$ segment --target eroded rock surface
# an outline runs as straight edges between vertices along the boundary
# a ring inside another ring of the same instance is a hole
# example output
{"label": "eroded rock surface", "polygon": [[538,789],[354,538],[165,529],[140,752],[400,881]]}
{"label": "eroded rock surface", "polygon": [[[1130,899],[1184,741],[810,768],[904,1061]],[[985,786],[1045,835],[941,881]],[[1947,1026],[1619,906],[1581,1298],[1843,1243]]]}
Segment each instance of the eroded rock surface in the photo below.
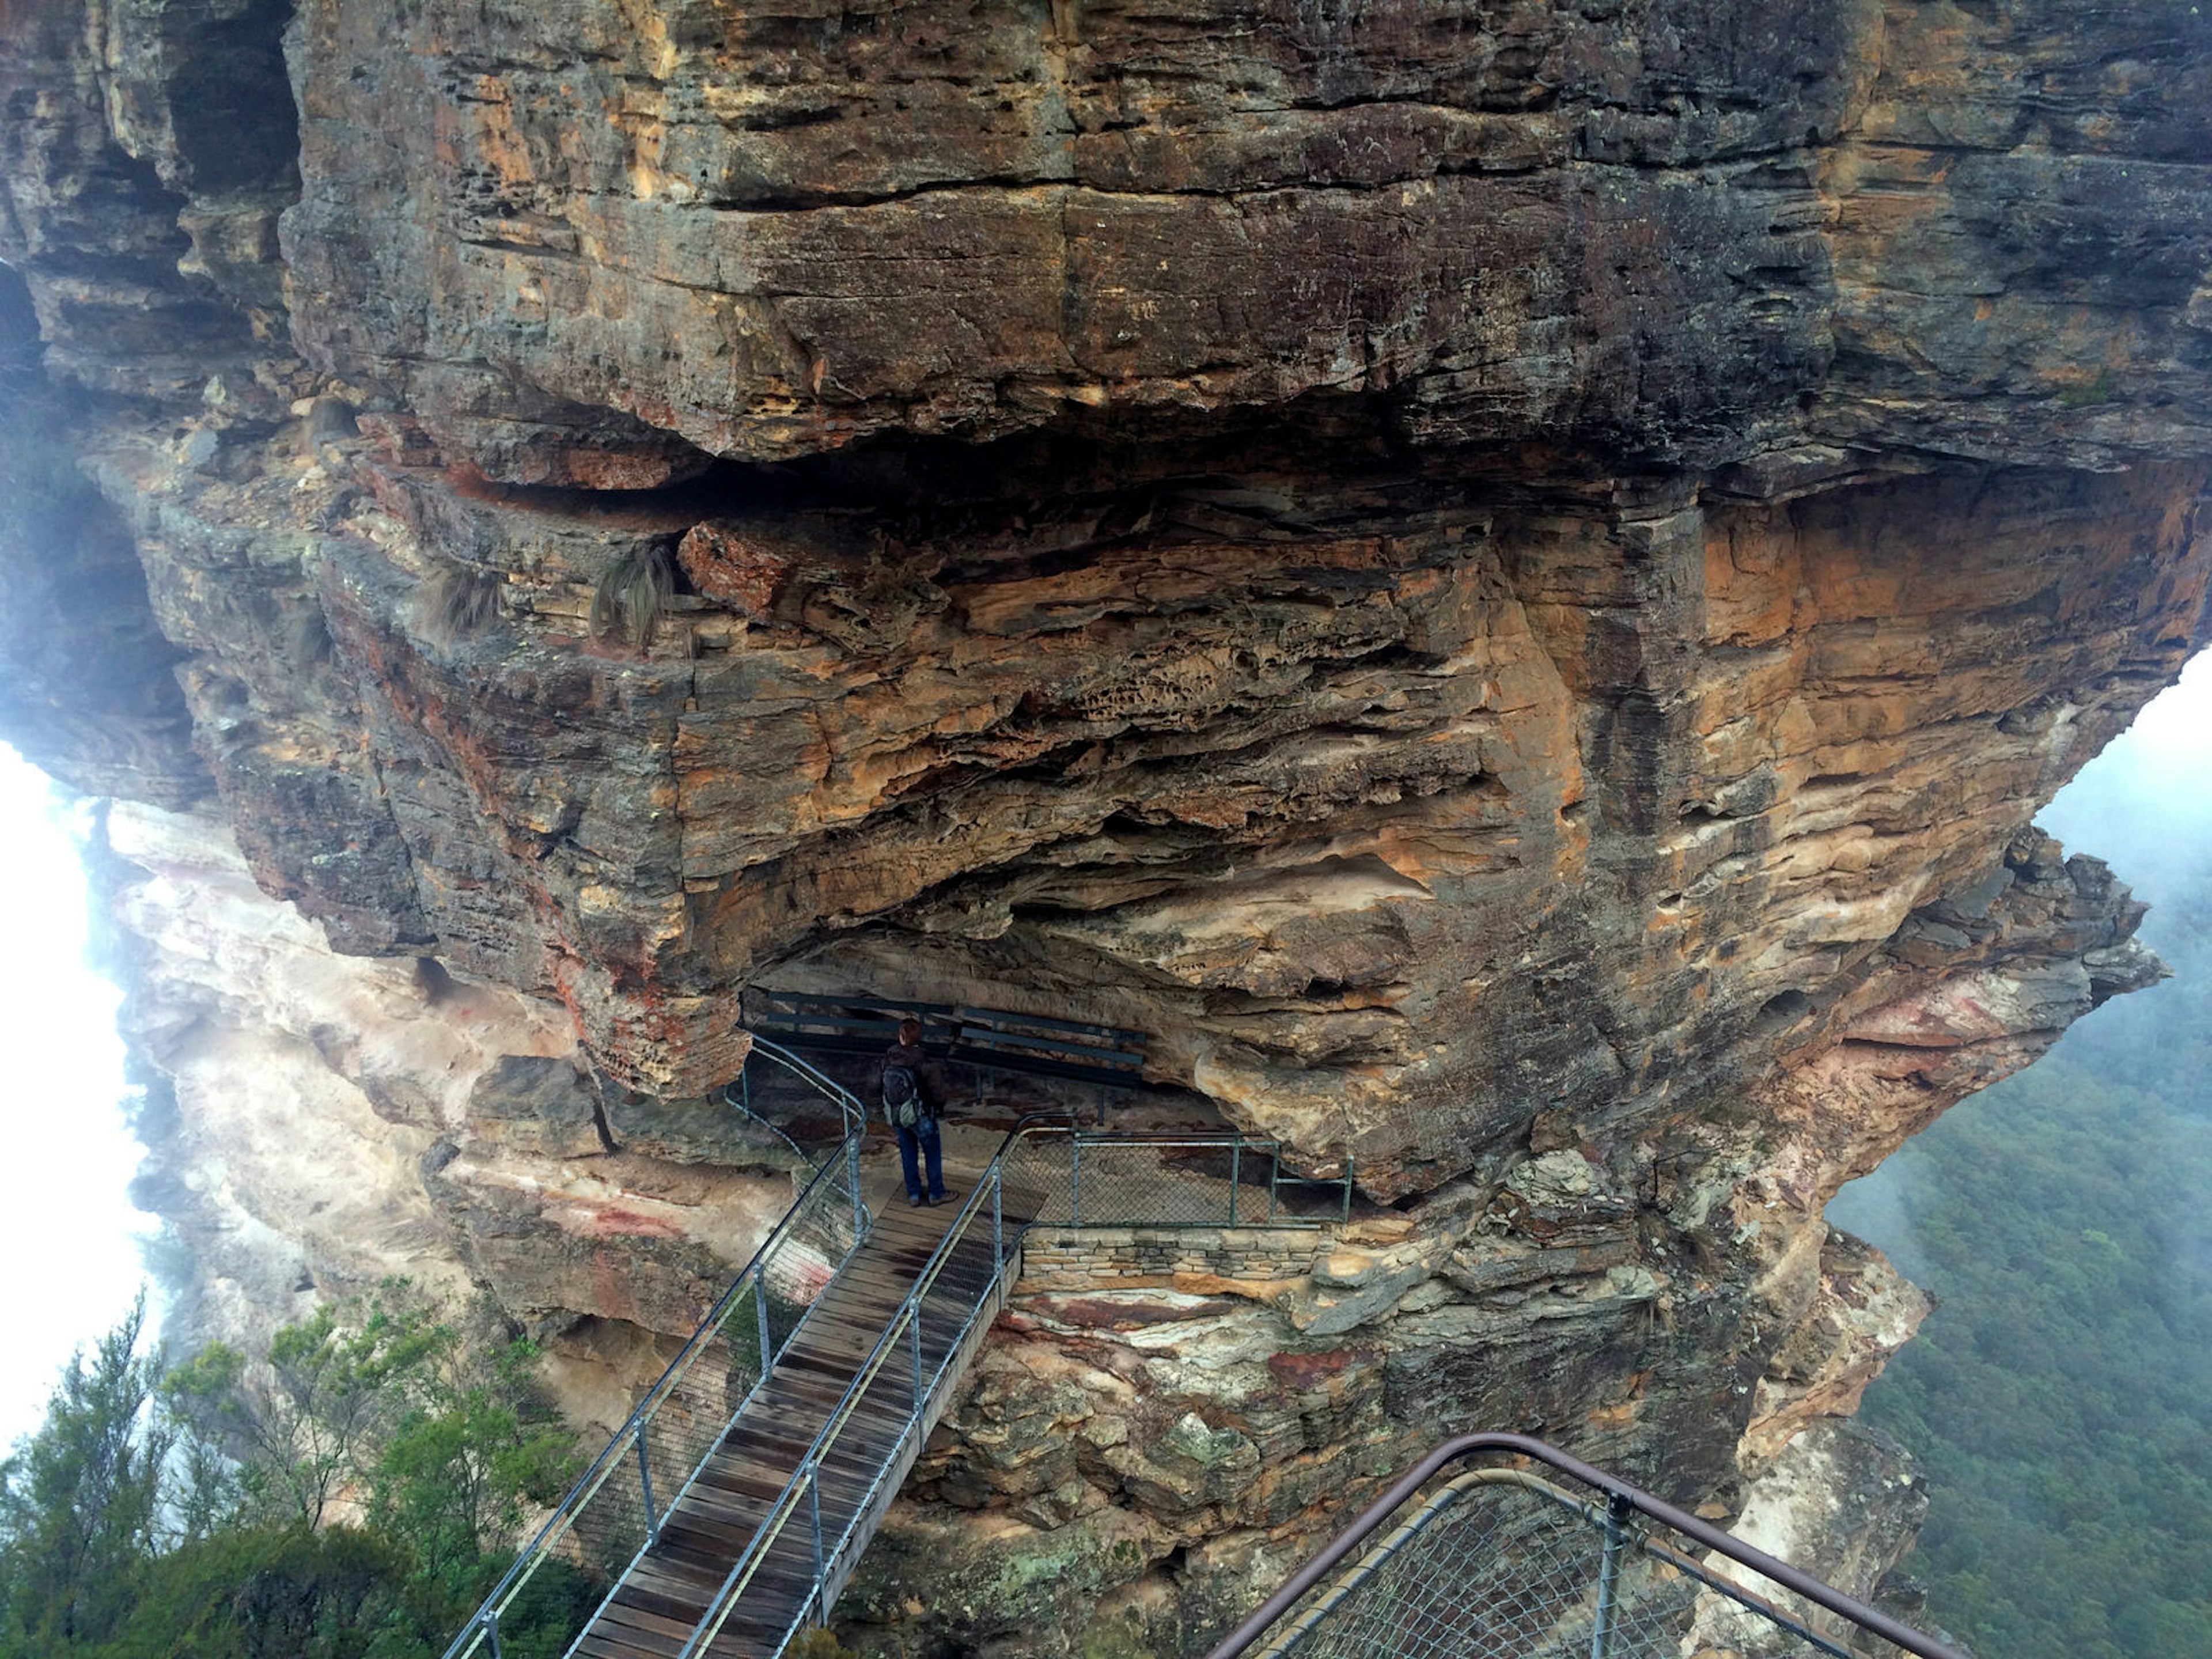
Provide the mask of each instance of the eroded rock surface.
{"label": "eroded rock surface", "polygon": [[[1534,1427],[1714,1513],[1792,1514],[1860,1389],[1918,1320],[1917,1297],[1820,1218],[1825,1199],[1965,1093],[2035,1058],[2075,1017],[2156,975],[2112,872],[2035,832],[2033,812],[2206,641],[2212,374],[2212,21],[2182,5],[1644,3],[1571,11],[1422,4],[783,9],[704,3],[11,3],[0,11],[0,241],[43,334],[54,413],[112,517],[3,539],[0,574],[60,629],[5,627],[9,735],[80,786],[196,815],[118,814],[141,1048],[176,1084],[173,1200],[233,1322],[402,1266],[559,1335],[569,1399],[606,1420],[788,1197],[791,1150],[705,1103],[739,1066],[749,984],[1077,1013],[1145,1031],[1152,1084],[1360,1184],[1356,1224],[1291,1282],[1136,1286],[1115,1317],[1036,1292],[994,1340],[851,1607],[871,1640],[1062,1652],[1095,1616],[1161,1650],[1194,1650],[1382,1476],[1448,1426]],[[900,1551],[926,1551],[958,1593],[915,1610],[890,1590]]]}
{"label": "eroded rock surface", "polygon": [[[457,981],[428,961],[337,955],[313,922],[259,890],[227,835],[206,820],[118,804],[108,816],[109,842],[128,872],[111,902],[133,964],[123,1022],[136,1055],[159,1073],[165,1098],[149,1121],[155,1155],[139,1185],[191,1252],[199,1296],[179,1325],[258,1337],[314,1305],[405,1276],[429,1296],[460,1298],[488,1285],[504,1312],[552,1338],[571,1400],[586,1416],[605,1417],[604,1373],[628,1383],[658,1369],[650,1335],[686,1336],[792,1197],[780,1158],[697,1167],[617,1149],[604,1133],[600,1090],[580,1073],[573,1032],[557,1008],[492,987]],[[635,1328],[624,1352],[607,1352],[592,1324],[613,1319]]]}

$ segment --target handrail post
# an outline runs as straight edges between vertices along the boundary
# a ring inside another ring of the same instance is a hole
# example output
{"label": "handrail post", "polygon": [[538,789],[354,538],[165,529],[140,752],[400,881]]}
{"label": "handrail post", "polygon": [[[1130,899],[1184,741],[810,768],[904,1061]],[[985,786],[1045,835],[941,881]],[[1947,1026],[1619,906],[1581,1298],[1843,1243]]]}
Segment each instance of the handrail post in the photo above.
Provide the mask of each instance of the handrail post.
{"label": "handrail post", "polygon": [[1356,1161],[1352,1156],[1347,1153],[1345,1163],[1344,1192],[1340,1218],[1340,1224],[1348,1224],[1352,1196]]}
{"label": "handrail post", "polygon": [[993,1252],[994,1277],[1002,1270],[1004,1260],[1003,1245],[1003,1171],[1000,1160],[994,1160],[991,1169],[993,1218]]}
{"label": "handrail post", "polygon": [[644,1426],[641,1423],[635,1431],[634,1442],[639,1468],[641,1492],[648,1543],[658,1543],[659,1523],[653,1498]]}
{"label": "handrail post", "polygon": [[491,1659],[502,1659],[498,1634],[498,1610],[495,1607],[487,1610],[481,1622],[486,1632]]}
{"label": "handrail post", "polygon": [[757,1279],[753,1288],[759,1344],[759,1380],[765,1381],[775,1358],[771,1346],[771,1337],[767,1302],[767,1285],[764,1273]]}
{"label": "handrail post", "polygon": [[913,1410],[918,1421],[922,1407],[922,1365],[921,1336],[921,1304],[917,1302],[913,1304],[908,1324],[910,1349],[912,1363],[912,1391]]}
{"label": "handrail post", "polygon": [[1589,1659],[1607,1659],[1616,1613],[1617,1589],[1621,1553],[1626,1534],[1624,1523],[1633,1509],[1625,1495],[1615,1492],[1609,1497],[1604,1525],[1605,1537],[1597,1589],[1597,1599]]}
{"label": "handrail post", "polygon": [[1280,1146],[1279,1142],[1273,1146],[1270,1154],[1270,1170],[1267,1218],[1268,1224],[1273,1225],[1276,1218],[1281,1159]]}
{"label": "handrail post", "polygon": [[826,1574],[819,1490],[819,1462],[810,1460],[809,1468],[810,1504],[814,1562],[814,1592],[817,1623],[827,1623]]}
{"label": "handrail post", "polygon": [[1080,1182],[1080,1151],[1081,1142],[1079,1132],[1071,1131],[1071,1226],[1081,1226]]}
{"label": "handrail post", "polygon": [[1232,1143],[1232,1162],[1228,1206],[1227,1225],[1233,1228],[1237,1224],[1237,1206],[1241,1174],[1242,1136],[1240,1129],[1236,1134]]}
{"label": "handrail post", "polygon": [[856,1242],[865,1235],[865,1208],[862,1199],[860,1175],[860,1145],[866,1127],[864,1118],[860,1126],[848,1126],[846,1144],[847,1176],[852,1204],[854,1234]]}

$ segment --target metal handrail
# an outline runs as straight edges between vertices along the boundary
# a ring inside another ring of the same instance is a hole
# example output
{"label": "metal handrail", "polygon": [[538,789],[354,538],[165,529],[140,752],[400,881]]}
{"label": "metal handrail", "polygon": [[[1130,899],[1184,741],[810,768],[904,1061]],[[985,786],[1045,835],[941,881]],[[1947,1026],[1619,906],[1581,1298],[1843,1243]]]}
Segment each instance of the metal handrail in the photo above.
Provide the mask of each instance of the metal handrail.
{"label": "metal handrail", "polygon": [[839,1103],[845,1135],[849,1138],[867,1129],[866,1106],[853,1093],[792,1049],[755,1034],[751,1038],[748,1054],[756,1053],[777,1063]]}
{"label": "metal handrail", "polygon": [[[829,1614],[827,1586],[911,1432],[918,1434],[928,1400],[996,1291],[1002,1292],[1013,1246],[1033,1227],[1060,1224],[1030,1218],[1009,1233],[1002,1205],[1006,1164],[1020,1142],[1048,1133],[1066,1135],[1070,1144],[1072,1179],[1080,1182],[1080,1147],[1086,1143],[1230,1150],[1237,1159],[1246,1149],[1280,1157],[1277,1143],[1246,1141],[1240,1134],[1206,1137],[1164,1133],[1089,1134],[1060,1115],[1033,1115],[1019,1120],[1007,1135],[816,1437],[677,1657],[694,1659],[713,1641],[805,1499],[812,1504],[815,1563],[811,1594],[785,1632],[779,1652],[811,1611],[817,1622]],[[915,1369],[908,1415],[845,1526],[833,1541],[820,1534],[819,1471],[821,1462],[909,1331]],[[921,1376],[918,1322],[921,1307],[954,1252],[977,1224],[988,1194],[991,1209],[993,1279],[960,1322],[939,1364],[927,1379]],[[1274,1221],[1272,1181],[1269,1221],[1244,1221],[1243,1225],[1314,1224]],[[1224,1224],[1237,1225],[1233,1184]],[[1348,1206],[1352,1176],[1348,1163],[1344,1176]]]}
{"label": "metal handrail", "polygon": [[[677,1657],[692,1659],[702,1647],[712,1642],[797,1507],[802,1492],[817,1489],[819,1460],[842,1431],[885,1364],[899,1338],[914,1321],[921,1300],[933,1289],[953,1246],[964,1241],[988,1188],[998,1200],[1005,1152],[1030,1127],[1026,1119],[1015,1127],[946,1231],[799,1462],[790,1481],[717,1591],[714,1601]],[[841,1551],[846,1535],[841,1534],[837,1545],[824,1554],[817,1539],[814,1604],[819,1613],[827,1563]],[[908,1429],[917,1424],[922,1404],[916,1399],[884,1464],[893,1460]],[[857,1513],[864,1513],[880,1479],[866,1490]],[[994,1257],[994,1282],[1003,1266],[1003,1256]],[[963,1334],[974,1318],[972,1315],[961,1327]],[[988,1288],[978,1301],[978,1309],[989,1295]]]}
{"label": "metal handrail", "polygon": [[[1018,1121],[938,1244],[797,1468],[789,1482],[716,1592],[714,1601],[678,1656],[690,1659],[714,1638],[797,1507],[802,1490],[818,1491],[818,1463],[883,1369],[898,1338],[909,1327],[953,1249],[965,1240],[988,1189],[994,1201],[994,1289],[1002,1276],[1007,1255],[1003,1224],[1003,1176],[1006,1158],[1019,1140],[1048,1127],[1073,1134],[1073,1123],[1055,1115],[1047,1117],[1033,1115]],[[823,1602],[828,1564],[841,1554],[851,1530],[850,1525],[826,1553],[817,1539],[813,1604],[818,1617],[827,1616]],[[883,1467],[894,1462],[908,1430],[918,1425],[927,1392],[917,1380],[916,1398]],[[854,1516],[865,1514],[881,1482],[881,1474],[863,1494]],[[948,1360],[976,1316],[971,1312],[948,1351]],[[991,1292],[988,1288],[978,1297],[977,1313]]]}
{"label": "metal handrail", "polygon": [[[1384,1495],[1371,1504],[1311,1560],[1207,1654],[1205,1659],[1239,1659],[1410,1502],[1448,1465],[1485,1454],[1507,1454],[1539,1462],[1604,1495],[1606,1522],[1614,1527],[1632,1514],[1642,1514],[1867,1632],[1923,1659],[1966,1659],[1959,1651],[1658,1498],[1532,1437],[1510,1433],[1476,1433],[1459,1437],[1435,1449]],[[1747,1593],[1706,1572],[1678,1552],[1662,1551],[1668,1559],[1707,1585],[1780,1621],[1833,1651],[1832,1644]],[[1433,1497],[1419,1514],[1377,1544],[1376,1553],[1396,1551],[1433,1517],[1438,1501]],[[1316,1621],[1312,1613],[1258,1650],[1259,1655],[1289,1653]],[[1355,1577],[1371,1569],[1369,1558],[1352,1569]],[[1562,1492],[1559,1497],[1577,1508],[1582,1502]]]}
{"label": "metal handrail", "polygon": [[[815,1499],[816,1577],[810,1604],[826,1615],[830,1581],[943,1378],[995,1294],[1003,1301],[1006,1265],[1030,1225],[1084,1225],[1080,1193],[1084,1146],[1105,1145],[1228,1151],[1231,1181],[1223,1218],[1155,1224],[1238,1225],[1237,1196],[1247,1152],[1272,1158],[1265,1222],[1251,1215],[1241,1225],[1319,1226],[1321,1223],[1279,1216],[1278,1188],[1308,1178],[1284,1174],[1276,1142],[1245,1140],[1242,1135],[1115,1134],[1087,1132],[1055,1113],[1024,1117],[1013,1127],[785,1488],[729,1574],[685,1651],[709,1642],[805,1498]],[[659,1521],[682,1503],[713,1456],[714,1447],[765,1386],[776,1361],[805,1327],[816,1304],[810,1300],[780,1343],[769,1330],[765,1274],[781,1248],[792,1242],[801,1216],[812,1220],[821,1200],[843,1189],[853,1207],[852,1242],[830,1268],[834,1279],[872,1230],[859,1179],[859,1152],[867,1126],[866,1109],[854,1094],[781,1045],[755,1038],[754,1049],[838,1103],[846,1133],[839,1157],[824,1161],[676,1357],[544,1522],[447,1649],[444,1659],[465,1659],[488,1642],[492,1659],[500,1659],[499,1625],[532,1576],[575,1526],[627,1455],[635,1452],[647,1536],[599,1604],[601,1611],[659,1537]],[[747,1291],[753,1291],[761,1322],[759,1370],[734,1411],[663,1501],[656,1504],[647,1430]],[[915,1382],[906,1422],[846,1526],[830,1541],[821,1539],[818,1480],[821,1460],[903,1338],[912,1346]],[[987,1194],[991,1206],[992,1276],[960,1321],[937,1367],[922,1377],[921,1314],[953,1251],[975,1234]],[[1030,1218],[1008,1233],[1003,1202],[1008,1159],[1026,1141],[1048,1135],[1066,1137],[1069,1147],[1070,1223]],[[1348,1162],[1340,1178],[1349,1206],[1353,1172]]]}
{"label": "metal handrail", "polygon": [[[1462,1473],[1427,1498],[1417,1512],[1376,1543],[1292,1623],[1271,1638],[1254,1659],[1288,1659],[1309,1636],[1324,1627],[1336,1611],[1474,1487],[1509,1485],[1537,1495],[1577,1516],[1605,1534],[1608,1566],[1600,1576],[1617,1577],[1617,1558],[1630,1539],[1611,1504],[1592,1502],[1520,1468],[1484,1468]],[[1633,1541],[1638,1549],[1795,1635],[1834,1659],[1863,1659],[1772,1602],[1711,1571],[1695,1559],[1649,1535],[1639,1534]],[[1605,1640],[1602,1632],[1594,1632],[1593,1649],[1603,1650]],[[1601,1592],[1601,1607],[1611,1599]]]}
{"label": "metal handrail", "polygon": [[[854,1243],[838,1265],[840,1268],[866,1238],[870,1223],[858,1179],[858,1146],[866,1129],[866,1110],[854,1096],[789,1052],[756,1039],[753,1047],[838,1102],[846,1127],[842,1157],[824,1161],[699,1324],[692,1335],[586,1471],[581,1474],[446,1650],[442,1659],[465,1659],[486,1638],[499,1659],[498,1621],[611,1475],[624,1454],[641,1447],[645,1430],[745,1292],[759,1285],[767,1262],[793,1231],[817,1189],[832,1190],[841,1182],[848,1188],[854,1221]],[[763,1341],[759,1375],[737,1407],[739,1414],[766,1382],[775,1356]],[[787,1348],[812,1313],[811,1304],[784,1340]],[[688,1479],[667,1506],[672,1507],[692,1482]]]}
{"label": "metal handrail", "polygon": [[[867,1233],[867,1218],[860,1196],[860,1142],[867,1139],[867,1109],[851,1091],[811,1061],[767,1037],[755,1037],[744,1053],[749,1062],[755,1054],[775,1061],[803,1082],[835,1102],[845,1137],[838,1149],[845,1162],[845,1184],[852,1194],[852,1227],[855,1235]],[[746,1115],[783,1135],[783,1143],[816,1168],[820,1168],[792,1138],[752,1109],[752,1091],[747,1090],[744,1107],[730,1101],[730,1086],[723,1086],[720,1097]],[[744,1084],[745,1071],[738,1067],[738,1084]]]}

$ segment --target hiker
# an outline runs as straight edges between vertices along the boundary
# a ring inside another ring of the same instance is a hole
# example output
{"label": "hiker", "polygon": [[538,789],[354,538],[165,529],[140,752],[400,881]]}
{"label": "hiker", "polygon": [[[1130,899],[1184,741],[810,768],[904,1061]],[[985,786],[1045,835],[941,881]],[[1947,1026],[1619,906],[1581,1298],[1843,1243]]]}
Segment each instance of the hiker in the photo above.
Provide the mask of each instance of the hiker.
{"label": "hiker", "polygon": [[[886,1120],[896,1132],[908,1202],[915,1206],[943,1203],[948,1196],[942,1179],[942,1152],[939,1121],[946,1096],[937,1066],[927,1058],[921,1045],[921,1025],[910,1018],[900,1024],[897,1042],[884,1052],[879,1095]],[[917,1156],[919,1151],[926,1162],[927,1184],[926,1194]]]}

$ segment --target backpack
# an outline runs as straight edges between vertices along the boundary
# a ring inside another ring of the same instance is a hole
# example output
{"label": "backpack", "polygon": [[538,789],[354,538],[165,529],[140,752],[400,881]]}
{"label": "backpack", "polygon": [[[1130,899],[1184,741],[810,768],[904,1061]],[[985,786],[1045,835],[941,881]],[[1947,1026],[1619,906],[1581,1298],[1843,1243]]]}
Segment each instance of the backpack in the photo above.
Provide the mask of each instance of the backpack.
{"label": "backpack", "polygon": [[890,1063],[884,1066],[881,1081],[881,1094],[886,1118],[894,1127],[913,1129],[927,1114],[915,1069],[904,1064]]}

